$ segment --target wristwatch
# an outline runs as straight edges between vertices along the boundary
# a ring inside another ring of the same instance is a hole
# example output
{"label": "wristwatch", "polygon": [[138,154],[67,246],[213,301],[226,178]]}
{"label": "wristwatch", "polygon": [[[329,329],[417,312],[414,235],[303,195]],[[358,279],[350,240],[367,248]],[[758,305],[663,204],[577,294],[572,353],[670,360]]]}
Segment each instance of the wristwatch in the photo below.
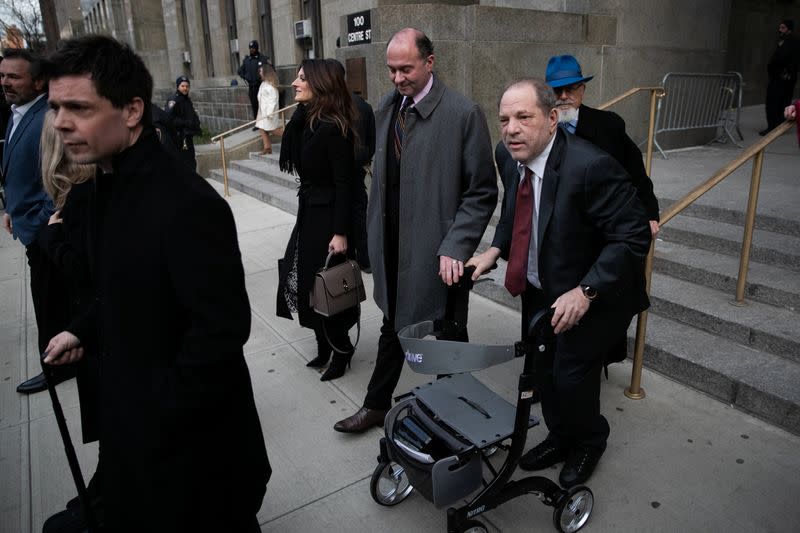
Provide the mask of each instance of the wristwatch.
{"label": "wristwatch", "polygon": [[588,285],[582,285],[581,288],[584,296],[590,301],[592,301],[596,299],[598,295],[598,291],[594,288]]}

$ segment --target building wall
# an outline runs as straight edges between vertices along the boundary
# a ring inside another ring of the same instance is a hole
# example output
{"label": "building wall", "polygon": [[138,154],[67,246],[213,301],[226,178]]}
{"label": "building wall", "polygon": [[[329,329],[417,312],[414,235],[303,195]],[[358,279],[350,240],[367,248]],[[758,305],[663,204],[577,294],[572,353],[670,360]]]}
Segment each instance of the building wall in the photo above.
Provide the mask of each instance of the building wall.
{"label": "building wall", "polygon": [[[374,104],[391,86],[385,71],[384,56],[386,43],[394,32],[408,25],[419,27],[432,38],[436,51],[436,70],[448,84],[480,103],[489,118],[494,117],[497,96],[507,81],[522,76],[544,76],[547,60],[552,55],[568,53],[578,57],[585,75],[596,76],[587,86],[586,103],[592,106],[601,103],[635,86],[658,85],[667,71],[719,72],[724,70],[729,0],[675,0],[667,6],[655,1],[613,0],[545,2],[483,1],[479,5],[407,4],[381,6],[372,10],[373,44],[344,47],[336,53],[341,60],[359,56],[366,57],[369,101]],[[643,138],[646,132],[648,98],[642,94],[614,108],[628,121],[633,138]],[[531,4],[550,9],[537,10],[507,7]],[[346,33],[345,19],[341,19],[340,32]]]}
{"label": "building wall", "polygon": [[[787,18],[795,20],[795,38],[800,39],[800,0],[733,0],[728,46],[729,52],[726,63],[727,70],[734,70],[742,73],[745,80],[743,99],[745,105],[761,104],[765,101],[767,80],[766,65],[776,46],[778,23]],[[800,87],[796,87],[795,95],[800,95]]]}
{"label": "building wall", "polygon": [[[768,34],[756,35],[750,18],[753,13],[770,18],[762,4],[770,4],[772,10],[797,5],[800,0],[615,0],[444,0],[424,2],[417,0],[319,0],[322,37],[318,47],[323,57],[366,57],[369,100],[373,103],[390,87],[383,62],[386,43],[394,31],[406,26],[418,26],[432,37],[437,51],[437,70],[448,83],[478,101],[490,117],[493,113],[497,93],[507,80],[522,75],[543,75],[548,56],[569,52],[579,58],[586,74],[596,76],[587,88],[586,100],[589,105],[601,103],[634,86],[657,85],[669,71],[722,72],[740,65],[749,91],[761,84],[755,77],[760,68],[752,44]],[[207,0],[211,34],[214,76],[206,68],[199,0],[84,0],[84,21],[136,46],[153,71],[157,86],[171,90],[176,76],[183,74],[191,75],[194,91],[207,87],[226,88],[233,95],[241,89],[230,88],[232,80],[242,83],[234,73],[237,66],[231,61],[227,27],[226,0]],[[294,39],[293,23],[309,15],[304,10],[310,4],[300,0],[270,0],[273,35],[273,60],[283,84],[290,84],[302,59],[308,55],[307,44]],[[257,0],[235,0],[240,59],[246,55],[248,41],[260,38]],[[374,42],[369,45],[335,47],[338,36],[346,46],[346,14],[371,9]],[[635,138],[644,136],[647,98],[641,94],[614,108],[627,120]],[[185,2],[188,44],[184,37],[181,2]],[[188,50],[191,62],[184,63],[183,52]],[[237,112],[221,109],[233,120]],[[738,51],[734,60],[727,48]]]}
{"label": "building wall", "polygon": [[84,33],[84,27],[83,18],[81,13],[79,0],[64,0],[60,2],[55,3],[57,21],[56,22],[60,38],[64,39]]}

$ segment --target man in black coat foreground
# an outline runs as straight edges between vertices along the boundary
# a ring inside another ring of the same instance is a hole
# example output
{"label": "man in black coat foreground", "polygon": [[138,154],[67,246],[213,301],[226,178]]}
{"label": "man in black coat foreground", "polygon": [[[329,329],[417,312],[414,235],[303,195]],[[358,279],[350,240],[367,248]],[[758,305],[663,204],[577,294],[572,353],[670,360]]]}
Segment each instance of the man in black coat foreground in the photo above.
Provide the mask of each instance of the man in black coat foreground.
{"label": "man in black coat foreground", "polygon": [[612,157],[590,143],[557,127],[558,115],[554,93],[541,79],[524,79],[510,84],[500,99],[499,111],[502,139],[512,157],[499,167],[506,193],[491,248],[466,262],[477,267],[472,279],[476,279],[501,257],[508,260],[505,286],[513,296],[521,295],[524,339],[529,319],[541,309],[554,308],[552,324],[557,335],[554,349],[538,356],[535,382],[541,394],[542,410],[549,433],[544,441],[527,452],[519,462],[523,469],[540,470],[565,461],[558,480],[565,488],[585,482],[592,473],[606,447],[610,429],[607,421],[600,413],[600,372],[606,354],[624,333],[632,316],[649,307],[642,272],[651,237],[644,208],[626,172]]}
{"label": "man in black coat foreground", "polygon": [[68,156],[77,163],[96,163],[99,169],[89,201],[88,262],[95,293],[94,318],[52,338],[45,363],[67,363],[82,357],[81,340],[94,338],[101,369],[100,413],[100,441],[104,456],[102,488],[106,508],[105,525],[109,531],[215,531],[258,532],[257,516],[271,472],[242,347],[249,335],[250,311],[234,220],[228,205],[202,178],[165,154],[151,128],[152,79],[141,59],[130,48],[108,37],[93,35],[65,41],[51,57],[47,68],[51,83],[51,107]]}

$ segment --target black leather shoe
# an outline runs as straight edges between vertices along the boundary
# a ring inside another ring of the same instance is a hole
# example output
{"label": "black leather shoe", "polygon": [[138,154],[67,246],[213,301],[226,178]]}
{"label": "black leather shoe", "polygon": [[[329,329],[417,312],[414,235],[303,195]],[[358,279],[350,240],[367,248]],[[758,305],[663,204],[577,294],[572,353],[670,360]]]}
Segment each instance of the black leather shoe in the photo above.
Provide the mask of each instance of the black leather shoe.
{"label": "black leather shoe", "polygon": [[381,410],[369,409],[362,407],[353,415],[337,422],[334,426],[335,431],[346,433],[361,433],[373,427],[377,427],[382,426],[386,415],[387,411]]}
{"label": "black leather shoe", "polygon": [[557,446],[551,441],[545,440],[524,454],[521,458],[519,464],[520,468],[531,471],[542,470],[565,460],[567,455],[566,450]]}
{"label": "black leather shoe", "polygon": [[[42,373],[21,383],[16,389],[18,393],[25,394],[31,394],[41,392],[47,390],[47,385],[43,373]],[[59,369],[51,374],[51,382],[54,386],[71,378],[75,377],[75,371],[73,367],[67,367],[69,368]]]}
{"label": "black leather shoe", "polygon": [[580,448],[571,451],[565,462],[564,466],[559,476],[559,483],[565,488],[584,483],[590,477],[598,463],[604,451],[596,448]]}

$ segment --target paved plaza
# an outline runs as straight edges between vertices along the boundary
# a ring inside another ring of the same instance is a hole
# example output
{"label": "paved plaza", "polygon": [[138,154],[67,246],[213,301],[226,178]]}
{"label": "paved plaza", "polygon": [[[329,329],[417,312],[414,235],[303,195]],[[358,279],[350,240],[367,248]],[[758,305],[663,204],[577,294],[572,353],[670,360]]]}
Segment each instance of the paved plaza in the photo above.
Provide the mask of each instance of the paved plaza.
{"label": "paved plaza", "polygon": [[[258,517],[264,532],[445,532],[445,514],[415,493],[397,507],[379,507],[369,495],[369,480],[376,463],[380,429],[354,436],[333,432],[332,424],[360,407],[373,366],[381,315],[369,297],[363,306],[361,339],[350,369],[342,379],[321,383],[318,372],[304,366],[316,353],[313,332],[274,315],[278,266],[295,217],[233,190],[229,201],[236,219],[252,311],[252,334],[245,348],[268,451],[274,472]],[[712,532],[795,532],[800,519],[800,438],[646,369],[642,381],[647,397],[639,401],[628,400],[622,392],[630,377],[630,362],[611,366],[609,380],[603,383],[602,405],[612,429],[607,452],[589,483],[597,504],[585,531]],[[0,533],[39,532],[46,517],[62,508],[75,492],[47,394],[17,395],[15,385],[39,371],[35,348],[36,328],[28,286],[24,249],[4,232],[0,235]],[[474,343],[509,344],[518,336],[518,313],[474,294],[470,306],[470,336]],[[553,531],[551,510],[530,497],[518,499],[479,517],[494,532]],[[509,400],[514,399],[521,360],[478,373],[482,380]],[[705,160],[700,151],[676,153],[673,158],[707,176],[731,156],[732,147],[708,148]],[[777,213],[800,195],[786,180],[781,184],[765,183],[762,196]],[[74,440],[80,436],[77,390],[73,380],[58,386]],[[768,166],[783,160],[798,179],[796,145],[788,140],[765,161]],[[668,161],[655,160],[654,174],[667,176],[655,186],[660,195],[675,198],[667,188],[680,177]],[[87,478],[96,464],[97,445],[75,445]],[[406,369],[397,393],[426,380]],[[546,436],[543,426],[530,430],[527,449]],[[713,192],[726,202],[738,194],[722,191]],[[559,471],[551,468],[543,474],[555,480]],[[364,279],[371,296],[372,281],[368,274]],[[208,284],[226,282],[209,278]]]}

